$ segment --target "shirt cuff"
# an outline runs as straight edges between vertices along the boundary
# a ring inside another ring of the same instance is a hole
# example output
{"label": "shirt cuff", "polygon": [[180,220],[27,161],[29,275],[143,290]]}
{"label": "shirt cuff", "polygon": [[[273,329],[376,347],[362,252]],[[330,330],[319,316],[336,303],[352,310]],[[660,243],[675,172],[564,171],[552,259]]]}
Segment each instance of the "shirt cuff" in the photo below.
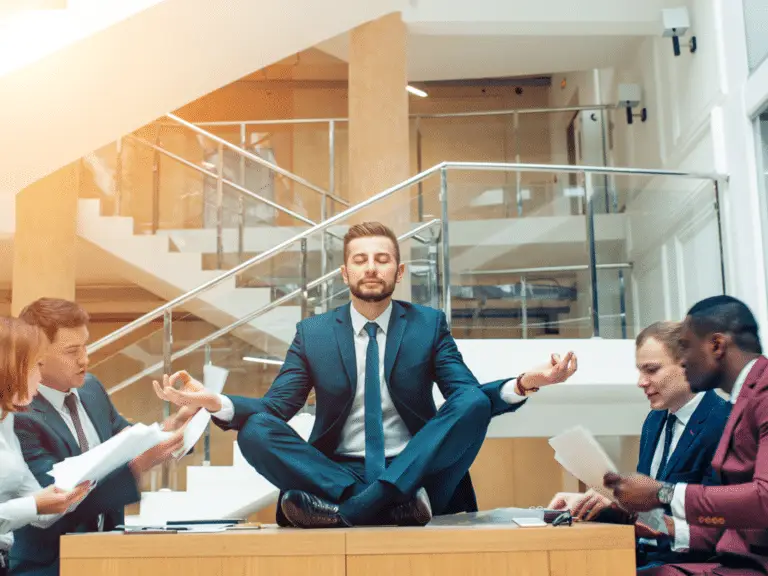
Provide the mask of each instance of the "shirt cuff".
{"label": "shirt cuff", "polygon": [[230,398],[223,394],[219,394],[219,399],[221,403],[222,407],[218,412],[212,413],[212,417],[219,420],[223,422],[229,423],[233,420],[235,411],[233,403]]}
{"label": "shirt cuff", "polygon": [[686,522],[676,517],[673,520],[675,533],[673,542],[672,543],[672,550],[675,552],[687,552],[690,547],[690,527]]}
{"label": "shirt cuff", "polygon": [[511,405],[520,403],[527,399],[526,397],[518,395],[515,391],[517,384],[517,377],[503,384],[500,390],[500,396],[506,403]]}
{"label": "shirt cuff", "polygon": [[686,483],[677,483],[675,486],[673,496],[671,503],[671,510],[674,517],[684,522],[686,521],[685,500],[685,496],[687,485]]}

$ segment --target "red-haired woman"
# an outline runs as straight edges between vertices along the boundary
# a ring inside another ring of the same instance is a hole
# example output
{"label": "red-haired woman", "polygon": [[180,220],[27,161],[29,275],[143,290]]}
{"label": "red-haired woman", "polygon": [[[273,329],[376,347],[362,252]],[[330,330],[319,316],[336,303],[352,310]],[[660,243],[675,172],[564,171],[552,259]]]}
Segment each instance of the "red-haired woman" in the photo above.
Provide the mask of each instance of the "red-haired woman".
{"label": "red-haired woman", "polygon": [[42,489],[24,462],[18,440],[14,433],[14,412],[24,409],[36,394],[40,379],[40,357],[46,342],[45,337],[40,330],[17,319],[0,317],[0,576],[7,574],[7,554],[13,542],[12,531],[31,523],[45,525],[55,522],[59,516],[78,504],[87,494],[89,486],[85,483],[69,493],[52,486]]}

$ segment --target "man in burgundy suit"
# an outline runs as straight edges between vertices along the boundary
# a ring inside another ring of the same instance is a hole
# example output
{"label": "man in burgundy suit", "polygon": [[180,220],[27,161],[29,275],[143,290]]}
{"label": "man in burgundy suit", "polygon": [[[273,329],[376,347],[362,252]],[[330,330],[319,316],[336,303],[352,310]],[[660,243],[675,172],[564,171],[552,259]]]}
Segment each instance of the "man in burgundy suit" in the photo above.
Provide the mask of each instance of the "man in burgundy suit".
{"label": "man in burgundy suit", "polygon": [[670,504],[673,514],[666,527],[674,540],[673,550],[711,552],[712,556],[705,564],[672,564],[642,571],[643,576],[711,575],[725,576],[738,575],[748,576],[768,574],[768,359],[763,356],[755,318],[743,302],[727,296],[715,296],[693,305],[684,322],[681,341],[686,376],[694,393],[719,387],[729,395],[734,406],[711,464],[721,480],[721,486],[661,483],[642,475],[621,476],[607,473],[605,483],[628,510],[645,511]]}

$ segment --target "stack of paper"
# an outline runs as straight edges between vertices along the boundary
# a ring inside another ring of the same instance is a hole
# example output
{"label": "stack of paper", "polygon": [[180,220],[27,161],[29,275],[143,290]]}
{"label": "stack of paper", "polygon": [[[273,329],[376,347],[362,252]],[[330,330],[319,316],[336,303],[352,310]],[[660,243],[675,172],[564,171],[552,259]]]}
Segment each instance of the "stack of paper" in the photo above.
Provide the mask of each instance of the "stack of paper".
{"label": "stack of paper", "polygon": [[[177,459],[187,455],[201,437],[210,423],[211,417],[210,413],[206,410],[201,409],[190,420],[184,430],[184,445],[174,455]],[[224,387],[229,371],[223,368],[211,365],[204,365],[204,383],[205,388],[217,394],[221,393]]]}
{"label": "stack of paper", "polygon": [[54,485],[63,490],[71,490],[84,481],[98,482],[118,468],[126,464],[147,450],[170,438],[172,434],[167,432],[163,432],[158,424],[153,424],[149,426],[139,423],[130,427],[103,443],[78,456],[68,458],[53,465],[52,470],[47,473],[54,478]]}
{"label": "stack of paper", "polygon": [[[47,473],[54,478],[55,485],[64,490],[71,490],[84,481],[97,482],[146,451],[171,438],[173,434],[162,430],[161,425],[156,423],[149,426],[139,423],[130,427],[103,443],[76,457],[71,457],[53,465],[52,470]],[[189,422],[184,431],[184,446],[174,455],[178,458],[188,453],[202,435],[210,420],[210,413],[201,409]],[[206,388],[220,394],[228,377],[228,370],[207,364],[204,368],[204,380]]]}
{"label": "stack of paper", "polygon": [[555,458],[567,471],[597,492],[615,502],[616,499],[611,490],[604,487],[603,478],[607,472],[617,472],[617,468],[591,433],[581,426],[576,426],[550,439],[549,443],[555,451]]}

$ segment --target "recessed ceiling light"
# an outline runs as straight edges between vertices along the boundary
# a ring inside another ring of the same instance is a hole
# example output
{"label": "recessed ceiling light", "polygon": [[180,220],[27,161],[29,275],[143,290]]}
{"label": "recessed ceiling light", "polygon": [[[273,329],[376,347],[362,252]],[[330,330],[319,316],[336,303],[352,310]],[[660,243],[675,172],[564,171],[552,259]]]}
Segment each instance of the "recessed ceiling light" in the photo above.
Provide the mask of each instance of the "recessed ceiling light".
{"label": "recessed ceiling light", "polygon": [[415,87],[410,85],[407,85],[406,90],[410,93],[417,96],[424,98],[428,96],[426,92]]}

